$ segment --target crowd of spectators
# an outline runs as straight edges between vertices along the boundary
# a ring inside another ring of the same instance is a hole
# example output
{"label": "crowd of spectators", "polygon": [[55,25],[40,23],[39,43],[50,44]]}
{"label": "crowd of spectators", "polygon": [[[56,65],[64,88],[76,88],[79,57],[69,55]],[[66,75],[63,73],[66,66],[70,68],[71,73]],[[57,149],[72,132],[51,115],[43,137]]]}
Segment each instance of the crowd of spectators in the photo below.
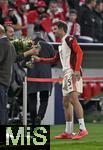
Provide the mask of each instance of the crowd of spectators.
{"label": "crowd of spectators", "polygon": [[0,0],[0,24],[5,25],[9,24],[10,25],[14,28],[16,38],[22,36],[27,37],[31,37],[33,40],[35,37],[35,32],[41,32],[46,41],[56,42],[60,42],[60,39],[56,38],[52,31],[52,24],[56,22],[58,20],[62,20],[67,22],[68,24],[68,34],[75,35],[78,39],[82,37],[89,37],[91,38],[93,42],[97,42],[102,43],[103,41],[103,0],[49,0],[51,1],[45,0]]}

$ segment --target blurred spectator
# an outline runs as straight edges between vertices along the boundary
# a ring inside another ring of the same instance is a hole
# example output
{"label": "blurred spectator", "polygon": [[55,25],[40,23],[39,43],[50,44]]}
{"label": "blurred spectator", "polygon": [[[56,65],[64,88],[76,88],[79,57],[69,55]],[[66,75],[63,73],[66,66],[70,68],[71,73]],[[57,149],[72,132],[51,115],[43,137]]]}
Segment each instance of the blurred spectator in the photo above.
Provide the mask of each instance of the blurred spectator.
{"label": "blurred spectator", "polygon": [[66,21],[69,17],[69,8],[70,10],[67,0],[56,0],[60,9],[61,7],[63,10],[63,11]]}
{"label": "blurred spectator", "polygon": [[69,35],[72,35],[77,37],[80,36],[80,26],[77,22],[77,11],[75,9],[71,9],[70,12],[69,17],[69,21],[67,23],[68,27],[68,31]]}
{"label": "blurred spectator", "polygon": [[97,0],[97,2],[96,6],[94,10],[95,24],[95,34],[94,32],[95,36],[94,34],[95,40],[95,42],[103,42],[103,15],[102,17],[103,9],[103,1],[101,0]]}
{"label": "blurred spectator", "polygon": [[[49,15],[51,20],[53,24],[57,21],[60,20],[65,21],[66,19],[64,15],[64,13],[63,8],[58,6],[58,4],[55,0],[51,0],[53,1],[50,1],[48,10],[47,11],[48,15]],[[59,37],[55,37],[55,42],[61,42],[61,39]]]}
{"label": "blurred spectator", "polygon": [[0,0],[0,6],[2,9],[2,13],[3,17],[6,17],[8,13],[8,7],[9,9],[8,0]]}
{"label": "blurred spectator", "polygon": [[26,37],[28,33],[27,28],[27,18],[25,14],[26,10],[26,4],[27,0],[16,0],[16,11],[15,16],[17,20],[17,24],[13,24],[13,26],[15,30],[15,36],[18,37],[22,36]]}
{"label": "blurred spectator", "polygon": [[96,4],[96,0],[86,0],[85,4],[81,6],[79,13],[78,19],[79,17],[79,23],[81,27],[81,35],[86,36],[92,37],[94,40],[95,26],[95,20],[93,10],[94,9]]}
{"label": "blurred spectator", "polygon": [[16,25],[17,23],[17,19],[15,15],[15,9],[13,8],[9,8],[7,17],[5,17],[5,23],[4,21],[5,25]]}
{"label": "blurred spectator", "polygon": [[53,34],[51,30],[51,20],[49,16],[46,11],[47,6],[45,2],[45,1],[42,0],[38,2],[37,5],[37,10],[36,8],[37,13],[37,17],[34,23],[34,39],[35,37],[35,32],[41,32],[43,36],[46,41],[55,41],[54,35]]}
{"label": "blurred spectator", "polygon": [[26,14],[27,18],[28,26],[28,37],[31,37],[33,40],[34,36],[33,38],[34,34],[34,24],[37,18],[38,18],[38,14],[36,10],[37,5],[36,7],[37,3],[36,4],[35,6],[35,0],[31,0],[33,1],[29,1],[29,8]]}
{"label": "blurred spectator", "polygon": [[[51,91],[52,85],[52,83],[38,82],[28,82],[28,100],[29,108],[31,119],[33,125],[37,125],[41,124],[41,121],[44,117],[47,109],[48,103],[49,95]],[[28,69],[28,77],[39,78],[51,78],[51,64],[47,64],[35,62],[34,65],[34,67],[30,69]],[[52,46],[46,42],[42,36],[43,35],[39,32],[34,40],[35,44],[36,43],[40,42],[39,43],[41,47],[41,49],[39,55],[41,57],[49,57],[49,58],[54,56],[55,54],[54,50]],[[39,108],[37,112],[37,94],[39,91],[40,103]]]}
{"label": "blurred spectator", "polygon": [[53,1],[50,1],[48,10],[47,11],[47,12],[49,15],[52,21],[56,19],[65,21],[66,19],[64,15],[64,12],[62,7],[59,7],[57,2],[52,0]]}

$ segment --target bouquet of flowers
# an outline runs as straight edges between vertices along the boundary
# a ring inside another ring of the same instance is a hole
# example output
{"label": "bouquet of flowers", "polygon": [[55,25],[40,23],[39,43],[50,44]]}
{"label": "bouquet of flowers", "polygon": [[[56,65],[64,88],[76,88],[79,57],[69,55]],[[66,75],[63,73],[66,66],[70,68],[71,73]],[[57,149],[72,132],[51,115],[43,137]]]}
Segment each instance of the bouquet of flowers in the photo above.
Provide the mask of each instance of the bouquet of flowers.
{"label": "bouquet of flowers", "polygon": [[16,52],[20,54],[21,53],[23,53],[29,50],[33,47],[33,43],[32,39],[28,38],[15,38],[12,42],[12,43],[14,46],[16,50]]}
{"label": "bouquet of flowers", "polygon": [[[18,54],[23,53],[33,48],[37,50],[38,51],[38,55],[41,49],[41,47],[39,43],[35,43],[31,40],[33,39],[27,38],[17,38],[13,40],[12,43],[14,46],[16,50],[16,51]],[[26,65],[25,63],[26,67],[31,68],[33,68],[34,64],[32,60],[32,57],[37,57],[34,55],[32,55],[30,60],[27,62],[26,61]]]}

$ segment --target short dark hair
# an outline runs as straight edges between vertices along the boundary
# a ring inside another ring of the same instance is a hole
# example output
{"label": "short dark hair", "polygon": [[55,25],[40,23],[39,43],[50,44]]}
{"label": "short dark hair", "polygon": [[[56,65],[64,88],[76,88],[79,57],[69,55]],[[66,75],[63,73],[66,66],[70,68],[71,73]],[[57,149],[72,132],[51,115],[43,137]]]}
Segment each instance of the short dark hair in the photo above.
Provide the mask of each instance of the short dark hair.
{"label": "short dark hair", "polygon": [[64,32],[66,33],[68,28],[66,22],[60,20],[54,23],[54,24],[58,26],[59,29],[63,28]]}
{"label": "short dark hair", "polygon": [[4,25],[5,31],[6,32],[7,32],[9,27],[12,28],[14,28],[10,25]]}
{"label": "short dark hair", "polygon": [[73,13],[73,14],[77,14],[77,10],[75,9],[70,9],[70,14]]}

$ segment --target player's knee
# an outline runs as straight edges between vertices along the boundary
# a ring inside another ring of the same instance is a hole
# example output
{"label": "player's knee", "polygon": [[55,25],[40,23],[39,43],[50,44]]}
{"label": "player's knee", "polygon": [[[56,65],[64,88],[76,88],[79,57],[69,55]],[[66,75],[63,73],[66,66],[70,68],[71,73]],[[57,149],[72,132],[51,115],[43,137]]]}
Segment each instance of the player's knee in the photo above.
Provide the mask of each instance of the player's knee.
{"label": "player's knee", "polygon": [[68,107],[68,101],[64,100],[63,103],[64,108],[67,109]]}

